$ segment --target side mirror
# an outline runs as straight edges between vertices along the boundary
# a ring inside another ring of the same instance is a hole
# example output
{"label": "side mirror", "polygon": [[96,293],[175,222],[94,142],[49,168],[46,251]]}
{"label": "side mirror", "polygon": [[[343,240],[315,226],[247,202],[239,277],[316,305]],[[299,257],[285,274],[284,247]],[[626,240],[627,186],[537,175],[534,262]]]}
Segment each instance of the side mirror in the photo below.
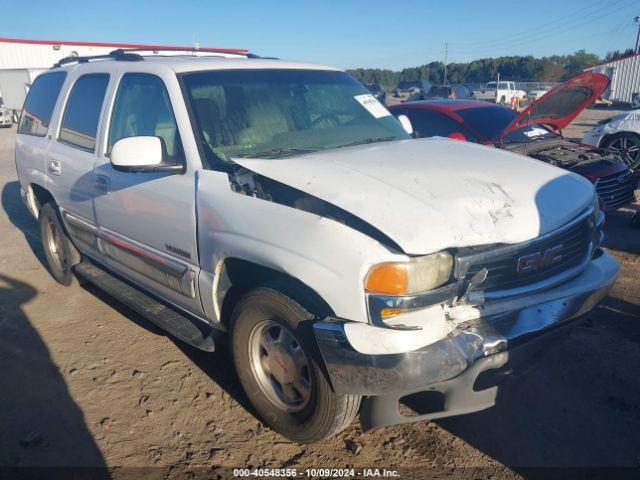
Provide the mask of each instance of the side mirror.
{"label": "side mirror", "polygon": [[171,163],[165,161],[166,156],[166,150],[160,137],[150,136],[136,136],[119,139],[113,146],[110,157],[110,161],[114,169],[122,171],[133,172],[183,172],[184,166],[180,164]]}
{"label": "side mirror", "polygon": [[466,141],[468,140],[466,136],[462,133],[458,132],[454,132],[446,136],[448,138],[461,141]]}
{"label": "side mirror", "polygon": [[400,123],[406,132],[410,135],[412,135],[414,130],[413,129],[411,122],[407,116],[405,115],[399,115],[397,118]]}

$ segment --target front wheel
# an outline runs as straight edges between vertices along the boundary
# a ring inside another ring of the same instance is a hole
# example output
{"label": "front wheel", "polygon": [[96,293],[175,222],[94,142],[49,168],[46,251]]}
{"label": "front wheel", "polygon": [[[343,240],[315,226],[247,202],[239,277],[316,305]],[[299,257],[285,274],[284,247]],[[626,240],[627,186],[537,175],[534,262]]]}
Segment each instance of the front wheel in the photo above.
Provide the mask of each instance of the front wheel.
{"label": "front wheel", "polygon": [[636,134],[628,132],[624,132],[612,136],[603,147],[607,151],[612,154],[619,156],[628,167],[633,170],[637,169],[640,165],[640,136]]}
{"label": "front wheel", "polygon": [[81,259],[80,254],[67,235],[61,221],[56,208],[50,203],[46,203],[40,210],[39,218],[41,238],[48,268],[51,274],[57,282],[65,286],[71,285],[75,278],[71,268],[80,263]]}
{"label": "front wheel", "polygon": [[241,299],[234,310],[232,321],[232,350],[237,373],[244,390],[260,417],[273,429],[287,438],[300,443],[309,443],[327,438],[346,428],[357,415],[361,397],[354,395],[337,395],[332,389],[321,368],[322,362],[311,329],[315,315],[293,298],[271,287],[260,287],[250,292]]}

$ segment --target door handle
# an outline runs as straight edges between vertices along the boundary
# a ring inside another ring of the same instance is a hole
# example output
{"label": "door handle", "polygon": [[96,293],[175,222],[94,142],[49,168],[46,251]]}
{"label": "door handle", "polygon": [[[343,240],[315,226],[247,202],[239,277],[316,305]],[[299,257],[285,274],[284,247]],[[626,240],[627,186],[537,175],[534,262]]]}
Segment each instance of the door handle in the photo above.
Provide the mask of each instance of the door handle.
{"label": "door handle", "polygon": [[110,180],[107,176],[101,175],[97,175],[95,179],[95,189],[99,192],[105,194],[109,193],[110,187]]}
{"label": "door handle", "polygon": [[61,174],[61,164],[59,161],[55,160],[50,160],[48,166],[48,171],[53,175],[60,176]]}

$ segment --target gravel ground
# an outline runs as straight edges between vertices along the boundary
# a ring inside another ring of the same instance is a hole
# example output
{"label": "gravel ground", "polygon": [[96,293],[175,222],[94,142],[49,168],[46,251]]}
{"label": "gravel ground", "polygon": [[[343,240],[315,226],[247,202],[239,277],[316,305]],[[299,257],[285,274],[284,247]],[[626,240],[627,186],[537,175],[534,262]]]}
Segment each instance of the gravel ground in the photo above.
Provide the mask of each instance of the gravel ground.
{"label": "gravel ground", "polygon": [[[531,467],[640,467],[640,381],[637,374],[640,363],[640,231],[626,227],[634,207],[609,216],[607,226],[608,243],[622,266],[622,274],[611,295],[590,319],[549,347],[541,364],[529,376],[501,387],[497,406],[487,411],[436,422],[423,422],[362,433],[357,423],[331,440],[306,447],[286,441],[257,420],[238,386],[225,353],[204,354],[165,335],[152,324],[94,288],[60,287],[44,269],[37,225],[20,201],[13,156],[15,128],[0,130],[0,235],[3,247],[0,256],[0,467],[165,467],[151,470],[123,469],[112,472],[113,476],[181,477],[188,472],[207,472],[218,467],[356,467],[399,469],[403,475],[419,477],[440,473],[468,478],[527,477],[549,473]],[[574,137],[597,120],[613,113],[609,110],[587,110],[566,133]]]}

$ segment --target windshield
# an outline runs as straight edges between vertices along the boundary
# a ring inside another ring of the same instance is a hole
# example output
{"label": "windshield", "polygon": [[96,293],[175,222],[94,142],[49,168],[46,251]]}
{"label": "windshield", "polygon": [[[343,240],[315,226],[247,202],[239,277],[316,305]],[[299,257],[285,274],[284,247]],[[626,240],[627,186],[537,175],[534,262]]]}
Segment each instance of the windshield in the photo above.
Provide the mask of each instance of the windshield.
{"label": "windshield", "polygon": [[410,138],[396,119],[371,94],[365,87],[351,76],[343,72],[312,70],[230,70],[200,72],[185,74],[183,78],[188,101],[192,109],[205,153],[210,161],[231,162],[233,157],[276,158],[353,145]]}
{"label": "windshield", "polygon": [[476,107],[456,110],[455,113],[463,119],[466,125],[480,136],[482,140],[489,141],[495,141],[497,136],[504,131],[507,126],[518,116],[518,113],[510,109],[499,106],[492,106],[488,105],[486,106]]}

